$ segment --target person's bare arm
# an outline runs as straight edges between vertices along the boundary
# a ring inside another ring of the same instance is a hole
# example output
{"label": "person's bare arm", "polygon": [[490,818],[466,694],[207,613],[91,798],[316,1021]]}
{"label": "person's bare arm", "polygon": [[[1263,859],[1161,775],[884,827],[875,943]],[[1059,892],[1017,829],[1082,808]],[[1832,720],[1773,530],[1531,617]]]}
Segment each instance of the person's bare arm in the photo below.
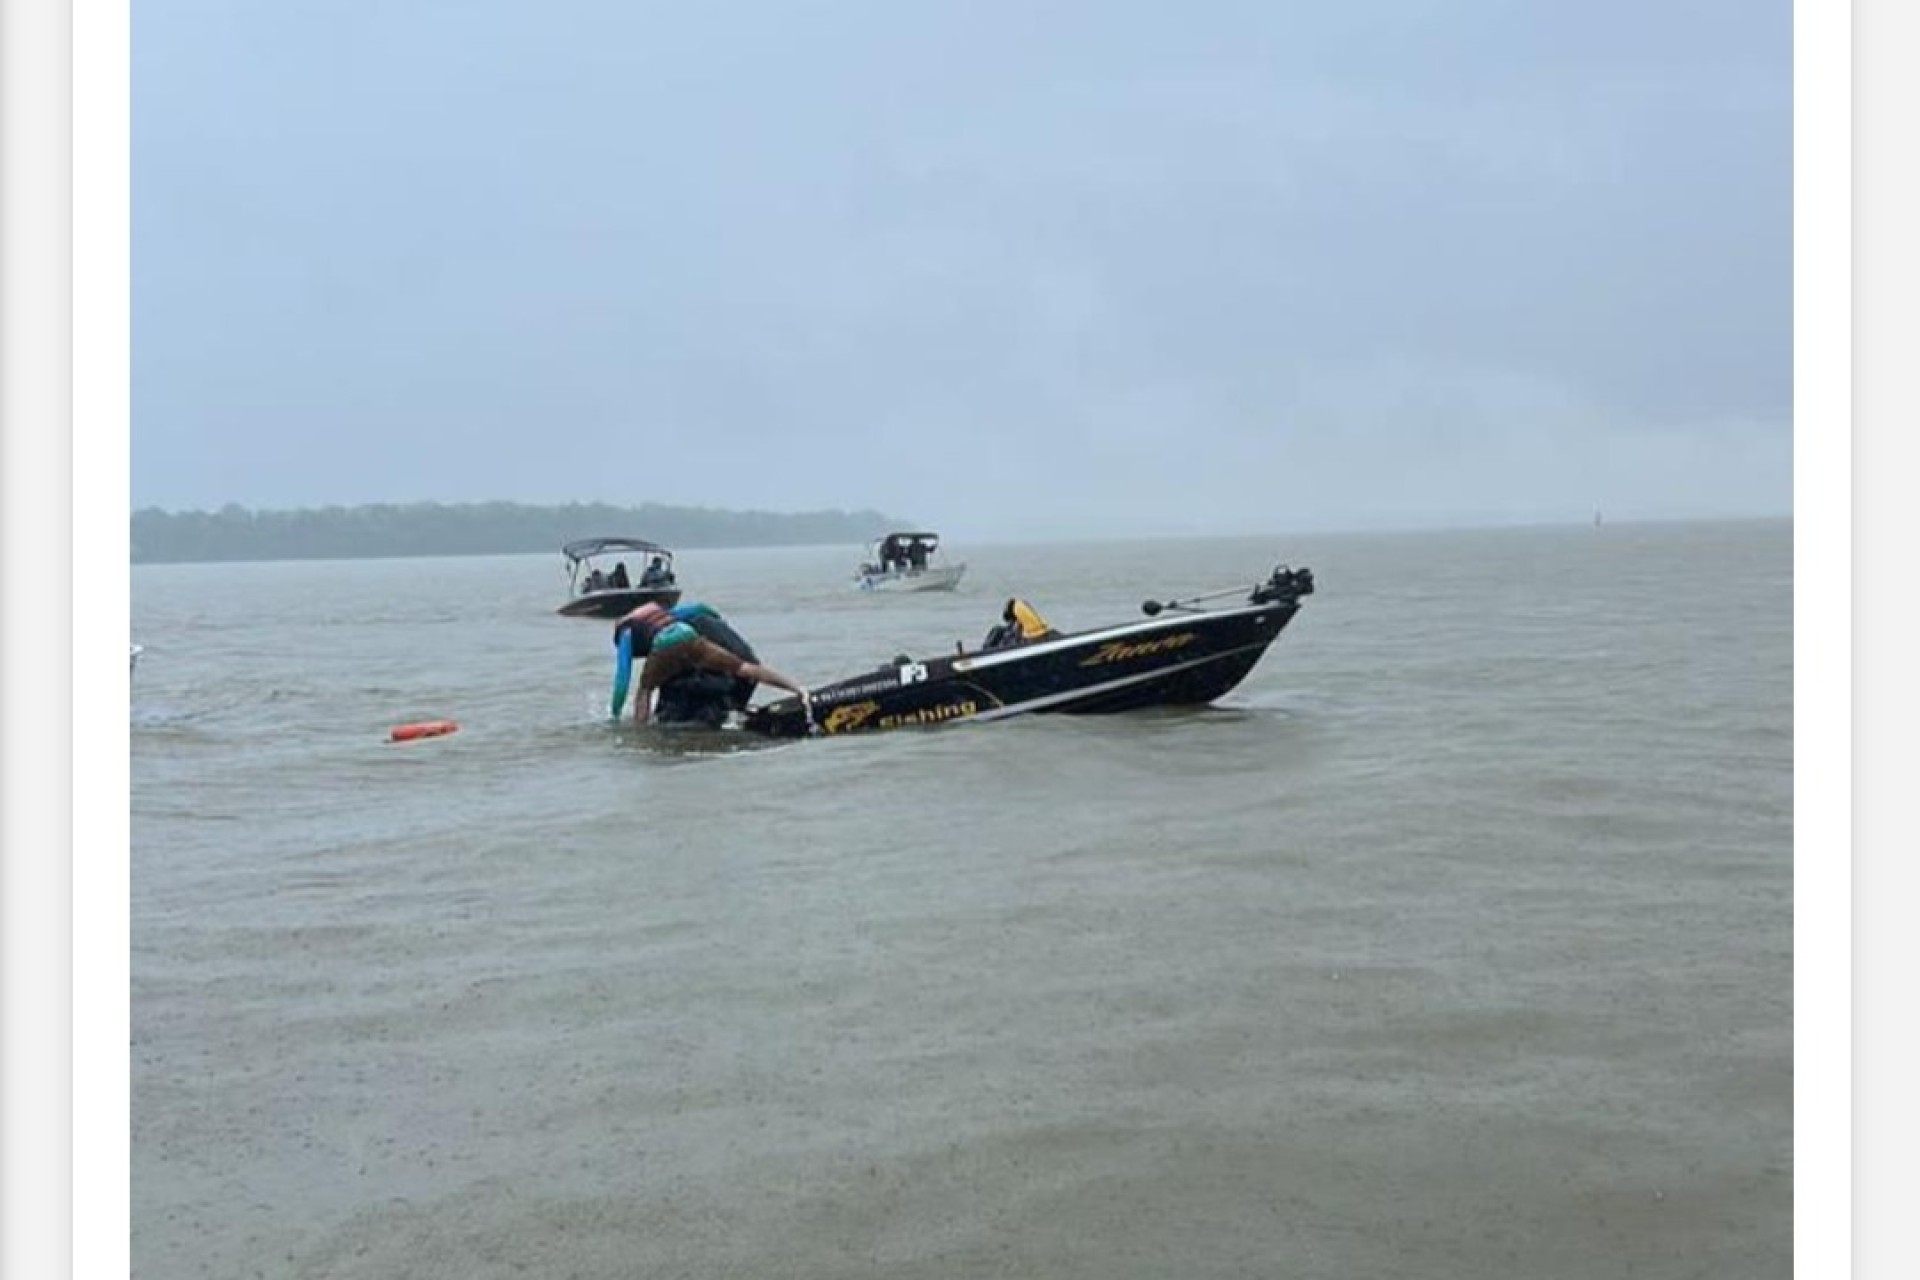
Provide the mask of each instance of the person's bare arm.
{"label": "person's bare arm", "polygon": [[759,663],[743,662],[739,669],[739,674],[747,679],[762,683],[767,683],[799,695],[804,699],[809,695],[805,687],[776,671]]}
{"label": "person's bare arm", "polygon": [[634,707],[634,722],[636,726],[644,726],[649,722],[653,692],[659,682],[659,667],[654,654],[650,654],[640,672],[637,694]]}
{"label": "person's bare arm", "polygon": [[696,651],[694,660],[705,668],[740,677],[756,682],[770,684],[798,695],[805,701],[810,701],[808,690],[790,678],[760,663],[743,660],[716,645],[704,641]]}
{"label": "person's bare arm", "polygon": [[782,688],[798,695],[801,701],[804,715],[810,733],[818,731],[814,724],[810,693],[807,689],[783,675],[758,663],[744,663],[741,668],[741,675]]}

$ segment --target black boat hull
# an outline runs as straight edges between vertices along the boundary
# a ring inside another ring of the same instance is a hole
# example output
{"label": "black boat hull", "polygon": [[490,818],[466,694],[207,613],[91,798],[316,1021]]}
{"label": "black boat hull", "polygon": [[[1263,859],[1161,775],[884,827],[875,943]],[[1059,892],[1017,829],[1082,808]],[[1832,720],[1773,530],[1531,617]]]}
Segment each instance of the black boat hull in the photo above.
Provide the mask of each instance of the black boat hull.
{"label": "black boat hull", "polygon": [[678,603],[682,596],[682,589],[678,585],[662,587],[604,589],[583,594],[570,600],[555,611],[562,616],[617,619],[643,604],[652,603],[669,608]]}
{"label": "black boat hull", "polygon": [[[968,652],[916,662],[907,660],[812,690],[812,721],[820,734],[831,735],[1001,718],[1021,713],[1106,714],[1156,706],[1204,704],[1217,700],[1240,683],[1299,610],[1298,595],[1261,599],[1224,610],[1169,611],[1139,622],[1041,640],[1010,648]],[[743,727],[773,737],[804,737],[812,731],[798,698],[787,698],[753,709]]]}

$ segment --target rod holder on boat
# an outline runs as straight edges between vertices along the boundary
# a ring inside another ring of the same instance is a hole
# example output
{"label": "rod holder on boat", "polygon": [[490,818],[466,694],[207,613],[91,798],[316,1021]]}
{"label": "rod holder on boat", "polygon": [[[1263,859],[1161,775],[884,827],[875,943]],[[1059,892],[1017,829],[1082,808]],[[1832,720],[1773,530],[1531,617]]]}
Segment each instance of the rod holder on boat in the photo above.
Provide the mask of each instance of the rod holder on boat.
{"label": "rod holder on boat", "polygon": [[1199,602],[1239,594],[1242,589],[1237,587],[1197,595],[1183,599],[1170,600],[1163,602],[1149,599],[1142,604],[1142,611],[1148,616],[1156,616],[1165,610],[1187,610]]}

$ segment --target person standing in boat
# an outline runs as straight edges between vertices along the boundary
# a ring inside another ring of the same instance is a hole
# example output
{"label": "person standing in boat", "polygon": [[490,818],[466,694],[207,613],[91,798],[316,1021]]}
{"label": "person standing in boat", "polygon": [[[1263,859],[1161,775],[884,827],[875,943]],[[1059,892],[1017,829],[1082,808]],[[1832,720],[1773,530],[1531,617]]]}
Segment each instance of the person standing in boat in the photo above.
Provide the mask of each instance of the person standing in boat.
{"label": "person standing in boat", "polygon": [[645,725],[651,717],[653,694],[669,681],[692,670],[713,671],[732,678],[770,684],[799,695],[811,723],[810,694],[805,687],[758,661],[749,661],[700,635],[690,620],[703,613],[719,618],[717,612],[698,602],[679,605],[670,610],[649,602],[631,611],[615,625],[617,663],[612,706],[613,718],[618,719],[627,696],[634,656],[644,657],[634,709],[634,724]]}

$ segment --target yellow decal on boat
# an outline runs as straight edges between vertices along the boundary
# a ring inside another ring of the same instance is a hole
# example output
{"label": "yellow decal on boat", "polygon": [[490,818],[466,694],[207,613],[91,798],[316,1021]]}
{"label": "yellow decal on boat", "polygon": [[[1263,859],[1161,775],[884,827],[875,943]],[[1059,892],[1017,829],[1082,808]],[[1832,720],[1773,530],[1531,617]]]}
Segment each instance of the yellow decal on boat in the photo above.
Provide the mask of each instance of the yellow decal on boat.
{"label": "yellow decal on boat", "polygon": [[1112,663],[1161,654],[1183,647],[1196,639],[1196,633],[1186,632],[1133,643],[1115,641],[1104,644],[1093,654],[1078,665],[1088,666]]}
{"label": "yellow decal on boat", "polygon": [[935,705],[893,715],[882,716],[876,726],[882,729],[939,723],[956,718],[971,716],[978,713],[979,707],[977,701],[969,699],[961,702]]}
{"label": "yellow decal on boat", "polygon": [[821,721],[821,730],[827,734],[851,731],[861,726],[879,710],[879,704],[875,700],[835,706]]}

